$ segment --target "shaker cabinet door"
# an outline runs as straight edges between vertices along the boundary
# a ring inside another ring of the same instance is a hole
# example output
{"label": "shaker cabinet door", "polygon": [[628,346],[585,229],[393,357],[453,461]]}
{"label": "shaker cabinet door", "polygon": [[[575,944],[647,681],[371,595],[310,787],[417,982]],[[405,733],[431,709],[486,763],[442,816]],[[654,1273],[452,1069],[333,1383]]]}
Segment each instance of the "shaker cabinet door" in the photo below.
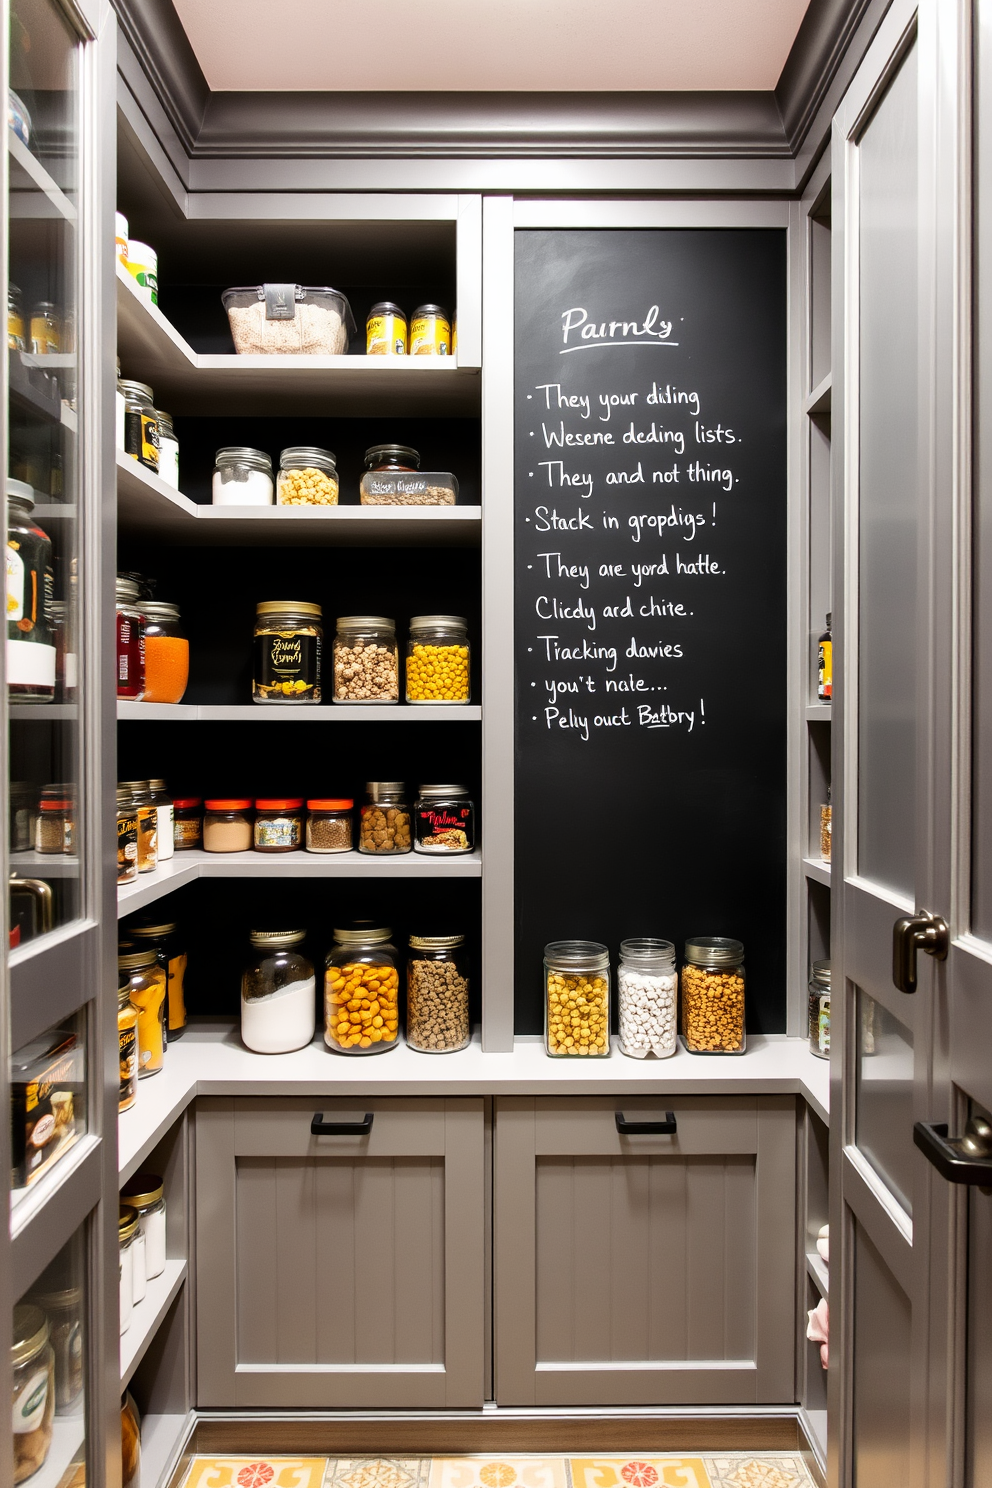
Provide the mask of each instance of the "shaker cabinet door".
{"label": "shaker cabinet door", "polygon": [[[494,1234],[496,1395],[499,1405],[532,1406],[679,1404],[744,1404],[794,1401],[795,1297],[795,1107],[792,1098],[511,1098],[496,1101]],[[628,1122],[664,1121],[668,1110],[676,1116],[675,1134],[618,1131],[617,1112]]]}
{"label": "shaker cabinet door", "polygon": [[[326,1408],[482,1406],[484,1382],[484,1147],[482,1099],[242,1098],[200,1100],[196,1114],[198,1404],[202,1407]],[[310,1125],[315,1114],[354,1130],[314,1135]]]}

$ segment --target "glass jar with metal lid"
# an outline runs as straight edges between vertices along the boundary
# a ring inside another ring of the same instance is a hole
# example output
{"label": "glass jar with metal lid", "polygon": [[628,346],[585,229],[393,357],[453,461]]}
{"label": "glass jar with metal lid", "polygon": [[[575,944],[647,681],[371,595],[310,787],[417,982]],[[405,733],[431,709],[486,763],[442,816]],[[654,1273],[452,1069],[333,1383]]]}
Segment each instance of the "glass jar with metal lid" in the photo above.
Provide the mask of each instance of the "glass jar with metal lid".
{"label": "glass jar with metal lid", "polygon": [[830,1059],[831,977],[831,962],[827,960],[816,960],[812,962],[808,990],[808,1040],[811,1053],[820,1058]]}
{"label": "glass jar with metal lid", "polygon": [[51,609],[53,598],[53,551],[50,537],[33,521],[34,491],[27,483],[8,478],[6,482],[7,508],[6,589],[7,597],[7,683],[9,696],[15,702],[47,702],[54,699],[56,682],[56,646],[51,624]]}
{"label": "glass jar with metal lid", "polygon": [[13,1309],[12,1373],[13,1483],[18,1484],[33,1476],[47,1460],[52,1442],[56,1398],[55,1379],[55,1356],[50,1340],[50,1327],[43,1311],[33,1304],[21,1303]]}
{"label": "glass jar with metal lid", "polygon": [[153,390],[149,385],[130,379],[119,379],[118,386],[125,398],[125,451],[148,469],[157,474],[159,469],[159,432]]}
{"label": "glass jar with metal lid", "polygon": [[223,447],[216,451],[212,483],[212,505],[267,506],[273,504],[274,488],[271,457],[266,453],[251,447]]}
{"label": "glass jar with metal lid", "polygon": [[128,788],[118,786],[116,795],[117,801],[117,885],[132,882],[138,877],[137,816],[137,807]]}
{"label": "glass jar with metal lid", "polygon": [[158,813],[148,780],[118,781],[118,790],[128,790],[134,805],[137,824],[137,861],[139,874],[150,872],[157,868],[158,858],[157,838],[158,834]]}
{"label": "glass jar with metal lid", "polygon": [[367,448],[364,457],[365,470],[369,472],[414,472],[420,469],[420,454],[415,448],[395,443],[384,443]]}
{"label": "glass jar with metal lid", "polygon": [[54,1355],[55,1407],[57,1415],[69,1414],[83,1391],[83,1349],[82,1290],[79,1286],[31,1292],[30,1301],[44,1312],[49,1324],[51,1342]]}
{"label": "glass jar with metal lid", "polygon": [[370,615],[338,617],[333,647],[333,702],[347,704],[396,704],[399,699],[399,669],[395,622],[387,617]]}
{"label": "glass jar with metal lid", "polygon": [[34,839],[34,825],[37,812],[38,792],[30,782],[11,780],[9,787],[9,849],[11,853],[31,850]]}
{"label": "glass jar with metal lid", "polygon": [[135,1104],[137,1092],[138,1052],[138,1036],[137,1032],[138,1010],[130,1000],[130,977],[126,970],[118,973],[121,981],[118,991],[119,1080],[119,1113],[129,1109]]}
{"label": "glass jar with metal lid", "polygon": [[422,615],[411,618],[406,651],[406,703],[411,704],[467,704],[470,700],[470,649],[467,632],[467,622],[463,617],[448,615]]}
{"label": "glass jar with metal lid", "polygon": [[368,314],[366,324],[366,355],[403,356],[407,355],[408,330],[407,319],[403,310],[393,302],[383,301],[373,305]]}
{"label": "glass jar with metal lid", "polygon": [[319,447],[297,446],[286,448],[281,452],[276,487],[276,504],[291,506],[313,506],[338,505],[339,485],[334,452]]}
{"label": "glass jar with metal lid", "polygon": [[145,686],[145,623],[138,581],[128,576],[118,574],[116,580],[116,691],[118,699],[137,701],[143,699]]}
{"label": "glass jar with metal lid", "polygon": [[302,798],[256,798],[255,803],[254,842],[255,851],[267,853],[283,853],[301,850],[303,840],[304,807]]}
{"label": "glass jar with metal lid", "polygon": [[369,921],[357,921],[349,927],[333,930],[334,945],[326,957],[324,986],[325,1042],[333,1051],[351,1055],[369,1055],[385,1052],[398,1046],[399,1038],[399,985],[398,954],[391,941],[392,929]]}
{"label": "glass jar with metal lid", "polygon": [[410,955],[407,964],[407,1041],[410,1047],[428,1053],[454,1052],[467,1046],[470,1040],[469,983],[467,960],[462,933],[445,936],[409,936]]}
{"label": "glass jar with metal lid", "polygon": [[138,1217],[136,1211],[128,1205],[121,1204],[119,1211],[120,1319],[120,1334],[126,1332],[130,1324],[134,1303],[134,1244],[138,1231]]}
{"label": "glass jar with metal lid", "polygon": [[138,1010],[138,1078],[143,1079],[158,1073],[163,1067],[167,1039],[166,1006],[167,980],[166,974],[159,965],[154,946],[136,948],[131,941],[121,944],[118,956],[118,966],[121,979],[126,974],[129,999]]}
{"label": "glass jar with metal lid", "polygon": [[677,1042],[678,981],[674,944],[662,939],[639,937],[621,941],[618,971],[618,1021],[621,1052],[629,1057],[644,1058],[651,1054],[657,1057],[668,1057],[675,1053]]}
{"label": "glass jar with metal lid", "polygon": [[403,782],[368,782],[366,786],[367,800],[361,807],[360,820],[359,852],[371,854],[403,854],[411,851],[411,830],[410,815],[406,802],[405,786]]}
{"label": "glass jar with metal lid", "polygon": [[144,1241],[144,1264],[146,1280],[150,1280],[164,1272],[166,1261],[166,1206],[163,1181],[159,1175],[149,1172],[140,1172],[129,1178],[120,1192],[121,1202],[134,1209],[138,1219],[138,1227]]}
{"label": "glass jar with metal lid", "polygon": [[475,811],[466,786],[422,784],[414,803],[414,850],[419,853],[440,855],[471,853],[475,845]]}
{"label": "glass jar with metal lid", "polygon": [[451,350],[451,330],[449,317],[445,309],[438,304],[429,303],[418,306],[411,317],[409,343],[411,356],[421,356],[425,355],[448,356]]}
{"label": "glass jar with metal lid", "polygon": [[152,803],[156,809],[157,859],[160,863],[172,857],[174,853],[174,806],[163,778],[151,778],[148,783]]}
{"label": "glass jar with metal lid", "polygon": [[247,1048],[263,1054],[279,1054],[303,1048],[313,1040],[316,1022],[314,965],[299,949],[306,937],[305,929],[286,930],[252,930],[250,937],[252,957],[241,978],[241,1037]]}
{"label": "glass jar with metal lid", "polygon": [[26,351],[26,328],[25,324],[22,291],[11,280],[8,284],[8,349],[21,352]]}
{"label": "glass jar with metal lid", "polygon": [[545,1034],[546,1052],[552,1057],[607,1057],[610,1053],[610,973],[608,948],[603,944],[579,940],[566,940],[547,943],[544,953],[545,1005]]}
{"label": "glass jar with metal lid", "polygon": [[189,675],[189,641],[184,635],[178,606],[172,602],[144,600],[140,603],[144,620],[145,682],[143,701],[159,703],[178,703],[185,694]]}
{"label": "glass jar with metal lid", "polygon": [[62,328],[57,305],[53,302],[39,301],[33,307],[30,314],[30,325],[29,336],[32,354],[38,356],[58,354],[62,349]]}
{"label": "glass jar with metal lid", "polygon": [[177,922],[169,919],[153,919],[129,925],[126,933],[140,946],[147,945],[154,949],[158,965],[166,975],[166,1017],[169,1043],[181,1037],[186,1028],[187,1019],[184,984],[188,958],[184,940]]}
{"label": "glass jar with metal lid", "polygon": [[158,451],[159,463],[158,475],[172,489],[179,491],[179,445],[175,433],[171,414],[156,408],[155,415],[157,421],[159,437],[159,447]]}
{"label": "glass jar with metal lid", "polygon": [[681,982],[681,1029],[685,1048],[692,1053],[742,1054],[746,1048],[744,946],[734,938],[696,936],[685,943]]}
{"label": "glass jar with metal lid", "polygon": [[322,608],[318,604],[296,601],[268,601],[257,604],[254,634],[254,662],[252,699],[255,703],[281,705],[321,703],[321,661],[323,637]]}

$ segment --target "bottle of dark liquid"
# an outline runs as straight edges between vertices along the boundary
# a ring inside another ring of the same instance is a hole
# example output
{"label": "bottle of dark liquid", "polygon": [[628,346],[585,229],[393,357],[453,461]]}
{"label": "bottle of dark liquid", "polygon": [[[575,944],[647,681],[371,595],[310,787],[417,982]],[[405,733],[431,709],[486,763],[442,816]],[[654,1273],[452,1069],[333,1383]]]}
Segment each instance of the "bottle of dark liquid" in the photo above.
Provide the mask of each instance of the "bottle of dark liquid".
{"label": "bottle of dark liquid", "polygon": [[818,670],[817,693],[818,700],[822,702],[829,702],[832,698],[832,615],[829,611],[826,616],[826,628],[823,634],[818,638]]}

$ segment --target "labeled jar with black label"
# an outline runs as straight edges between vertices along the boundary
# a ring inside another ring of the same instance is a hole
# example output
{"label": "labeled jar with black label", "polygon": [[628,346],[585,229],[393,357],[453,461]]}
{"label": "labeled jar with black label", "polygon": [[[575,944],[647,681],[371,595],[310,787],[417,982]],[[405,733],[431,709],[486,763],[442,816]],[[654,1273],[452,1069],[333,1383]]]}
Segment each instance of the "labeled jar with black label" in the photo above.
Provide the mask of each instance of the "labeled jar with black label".
{"label": "labeled jar with black label", "polygon": [[306,602],[272,601],[257,604],[254,636],[255,654],[252,696],[254,702],[262,704],[319,704],[321,700],[321,657],[323,634],[321,605]]}
{"label": "labeled jar with black label", "polygon": [[832,698],[832,615],[829,611],[826,616],[826,630],[819,636],[817,644],[817,699],[822,702],[830,702]]}
{"label": "labeled jar with black label", "polygon": [[47,702],[54,700],[56,680],[56,647],[51,625],[53,590],[52,544],[50,538],[32,519],[34,501],[32,487],[9,478],[6,483],[8,521],[6,557],[7,637],[6,659],[8,692],[12,700],[19,702]]}
{"label": "labeled jar with black label", "polygon": [[449,356],[451,349],[451,332],[450,321],[444,308],[437,304],[429,303],[418,307],[411,316],[409,343],[411,356]]}
{"label": "labeled jar with black label", "polygon": [[380,302],[372,306],[366,321],[367,344],[366,349],[367,355],[394,356],[406,356],[408,347],[408,328],[406,315],[398,305],[392,302]]}
{"label": "labeled jar with black label", "polygon": [[419,853],[440,855],[463,854],[473,851],[475,844],[475,812],[467,787],[459,785],[439,785],[425,784],[420,786],[414,805],[414,850]]}
{"label": "labeled jar with black label", "polygon": [[118,991],[119,1078],[119,1111],[125,1111],[135,1104],[137,1093],[138,1061],[138,1010],[130,1000],[130,980],[127,971],[118,974],[124,979]]}
{"label": "labeled jar with black label", "polygon": [[123,781],[118,783],[118,789],[129,791],[137,819],[137,858],[139,874],[153,871],[158,865],[158,816],[157,807],[153,799],[149,781]]}
{"label": "labeled jar with black label", "polygon": [[117,885],[132,882],[138,878],[137,847],[137,809],[128,788],[117,787]]}
{"label": "labeled jar with black label", "polygon": [[167,1017],[168,1039],[170,1043],[179,1038],[185,1030],[187,1019],[184,986],[188,958],[183,939],[176,921],[156,919],[145,923],[130,926],[128,934],[140,945],[147,944],[154,948],[158,965],[165,972],[167,980]]}
{"label": "labeled jar with black label", "polygon": [[140,603],[140,587],[134,579],[119,574],[116,579],[116,689],[118,700],[139,701],[144,697],[145,683],[145,619]]}
{"label": "labeled jar with black label", "polygon": [[128,379],[121,379],[118,385],[125,397],[125,451],[148,469],[157,474],[159,470],[159,449],[160,439],[157,415],[155,410],[153,389],[148,384]]}
{"label": "labeled jar with black label", "polygon": [[166,1007],[167,975],[160,966],[153,946],[138,947],[129,941],[120,945],[118,957],[119,981],[126,977],[130,999],[138,1012],[138,1079],[144,1079],[162,1071],[167,1040],[167,1018]]}
{"label": "labeled jar with black label", "polygon": [[304,814],[302,798],[259,798],[255,800],[254,847],[256,851],[268,853],[284,853],[298,850],[302,847]]}

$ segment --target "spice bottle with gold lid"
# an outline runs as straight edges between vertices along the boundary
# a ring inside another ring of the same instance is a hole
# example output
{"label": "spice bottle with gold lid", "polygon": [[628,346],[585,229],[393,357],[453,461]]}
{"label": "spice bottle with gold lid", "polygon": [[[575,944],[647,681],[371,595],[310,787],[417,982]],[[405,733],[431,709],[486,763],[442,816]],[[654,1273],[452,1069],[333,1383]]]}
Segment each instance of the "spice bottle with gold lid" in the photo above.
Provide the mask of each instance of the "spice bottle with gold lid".
{"label": "spice bottle with gold lid", "polygon": [[119,949],[118,964],[121,982],[126,974],[130,1000],[138,1010],[138,1078],[143,1079],[158,1073],[163,1068],[166,1043],[166,1001],[167,981],[165,973],[158,964],[154,947],[136,948],[132,942],[124,942]]}
{"label": "spice bottle with gold lid", "polygon": [[153,871],[158,865],[158,808],[154,801],[148,780],[118,782],[118,791],[128,790],[134,805],[137,823],[137,861],[139,874]]}
{"label": "spice bottle with gold lid", "polygon": [[267,601],[257,604],[254,638],[253,702],[261,704],[319,704],[321,700],[321,657],[323,637],[322,608],[319,604],[297,601]]}
{"label": "spice bottle with gold lid", "polygon": [[138,875],[137,818],[137,808],[127,787],[118,786],[117,793],[117,881],[118,885],[134,881]]}
{"label": "spice bottle with gold lid", "polygon": [[183,938],[180,933],[178,923],[168,919],[157,918],[148,922],[130,925],[127,932],[140,945],[154,948],[159,966],[165,972],[167,980],[167,1017],[168,1039],[170,1043],[179,1038],[185,1030],[187,1019],[184,991],[184,983],[188,959]]}

